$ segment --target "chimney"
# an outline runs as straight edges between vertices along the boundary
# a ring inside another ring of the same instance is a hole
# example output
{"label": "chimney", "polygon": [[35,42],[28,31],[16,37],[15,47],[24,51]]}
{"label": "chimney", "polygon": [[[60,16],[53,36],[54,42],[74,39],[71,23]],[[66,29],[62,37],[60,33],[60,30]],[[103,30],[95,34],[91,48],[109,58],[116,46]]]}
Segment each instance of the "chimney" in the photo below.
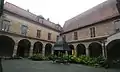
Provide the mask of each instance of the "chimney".
{"label": "chimney", "polygon": [[27,9],[27,12],[29,12],[29,9]]}
{"label": "chimney", "polygon": [[51,19],[48,18],[47,20],[49,21]]}

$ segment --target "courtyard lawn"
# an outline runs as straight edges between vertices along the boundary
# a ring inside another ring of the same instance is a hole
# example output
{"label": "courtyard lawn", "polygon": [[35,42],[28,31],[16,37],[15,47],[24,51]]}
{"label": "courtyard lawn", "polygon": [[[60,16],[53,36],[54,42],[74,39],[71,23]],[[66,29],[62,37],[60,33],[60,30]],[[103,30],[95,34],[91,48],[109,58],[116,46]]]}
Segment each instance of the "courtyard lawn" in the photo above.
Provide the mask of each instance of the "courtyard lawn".
{"label": "courtyard lawn", "polygon": [[76,64],[71,64],[67,65],[61,64],[54,64],[50,61],[33,61],[25,59],[21,60],[4,60],[2,61],[3,67],[3,72],[120,72],[120,70],[118,69],[109,69],[99,68],[95,68],[87,66],[80,65]]}

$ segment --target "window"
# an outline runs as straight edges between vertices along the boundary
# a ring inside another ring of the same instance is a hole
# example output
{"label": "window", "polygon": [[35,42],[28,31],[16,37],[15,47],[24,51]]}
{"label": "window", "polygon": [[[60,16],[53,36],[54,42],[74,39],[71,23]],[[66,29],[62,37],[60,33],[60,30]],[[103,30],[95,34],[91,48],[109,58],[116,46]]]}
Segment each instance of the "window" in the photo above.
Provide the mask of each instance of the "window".
{"label": "window", "polygon": [[64,35],[64,39],[66,40],[66,35]]}
{"label": "window", "polygon": [[59,35],[57,35],[56,38],[57,41],[59,39]]}
{"label": "window", "polygon": [[51,40],[51,33],[48,33],[48,40]]}
{"label": "window", "polygon": [[41,30],[37,30],[37,36],[36,37],[40,38],[41,36]]}
{"label": "window", "polygon": [[28,28],[26,25],[21,25],[21,34],[26,36]]}
{"label": "window", "polygon": [[10,25],[10,21],[6,20],[2,20],[4,21],[1,23],[0,29],[4,31],[9,31]]}
{"label": "window", "polygon": [[74,40],[77,40],[78,38],[78,36],[77,32],[74,32]]}
{"label": "window", "polygon": [[93,28],[90,28],[90,33],[91,37],[95,37],[95,27],[91,27]]}

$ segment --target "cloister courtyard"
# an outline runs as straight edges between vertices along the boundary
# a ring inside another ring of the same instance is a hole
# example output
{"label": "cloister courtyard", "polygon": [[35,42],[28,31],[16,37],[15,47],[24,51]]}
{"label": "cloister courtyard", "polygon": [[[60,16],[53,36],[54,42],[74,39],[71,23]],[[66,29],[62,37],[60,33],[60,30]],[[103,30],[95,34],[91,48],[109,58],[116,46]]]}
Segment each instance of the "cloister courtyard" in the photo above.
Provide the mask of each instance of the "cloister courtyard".
{"label": "cloister courtyard", "polygon": [[[85,12],[70,19],[65,21],[63,27],[58,23],[53,23],[50,19],[46,19],[41,15],[37,15],[28,10],[26,10],[23,8],[8,2],[7,1],[4,5],[4,0],[1,0],[3,4],[1,8],[2,9],[0,15],[0,72],[2,72],[3,67],[3,72],[120,72],[120,19],[120,1],[118,0],[108,0],[86,11]],[[2,64],[2,68],[1,67],[1,62]]]}
{"label": "cloister courtyard", "polygon": [[3,72],[120,72],[120,70],[118,69],[111,69],[97,68],[86,66],[78,64],[71,64],[67,65],[61,64],[53,64],[52,61],[33,61],[26,59],[22,59],[24,60],[3,60],[2,62],[3,68]]}

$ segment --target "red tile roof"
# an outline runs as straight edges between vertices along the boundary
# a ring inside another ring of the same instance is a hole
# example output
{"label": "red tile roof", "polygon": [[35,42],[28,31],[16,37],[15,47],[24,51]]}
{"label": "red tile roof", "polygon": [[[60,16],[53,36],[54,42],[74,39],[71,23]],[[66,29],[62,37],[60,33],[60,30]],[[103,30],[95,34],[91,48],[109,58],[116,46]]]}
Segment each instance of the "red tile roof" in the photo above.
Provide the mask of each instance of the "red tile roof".
{"label": "red tile roof", "polygon": [[106,1],[100,4],[85,12],[77,16],[76,16],[73,18],[66,21],[63,27],[64,31],[65,32],[78,28],[83,27],[88,25],[93,24],[97,22],[111,18],[119,15],[119,13],[116,6],[116,1],[114,0],[110,0]]}
{"label": "red tile roof", "polygon": [[[28,11],[21,8],[15,5],[8,2],[7,1],[4,5],[4,9],[8,11],[16,14],[29,19],[33,21],[34,21],[38,22],[38,16],[30,12],[28,12]],[[58,25],[54,23],[44,19],[39,18],[39,22],[41,24],[43,24],[47,26],[56,30],[58,30],[56,27]],[[44,23],[42,23],[42,22],[43,22]],[[61,30],[59,30],[59,31],[60,31]]]}

